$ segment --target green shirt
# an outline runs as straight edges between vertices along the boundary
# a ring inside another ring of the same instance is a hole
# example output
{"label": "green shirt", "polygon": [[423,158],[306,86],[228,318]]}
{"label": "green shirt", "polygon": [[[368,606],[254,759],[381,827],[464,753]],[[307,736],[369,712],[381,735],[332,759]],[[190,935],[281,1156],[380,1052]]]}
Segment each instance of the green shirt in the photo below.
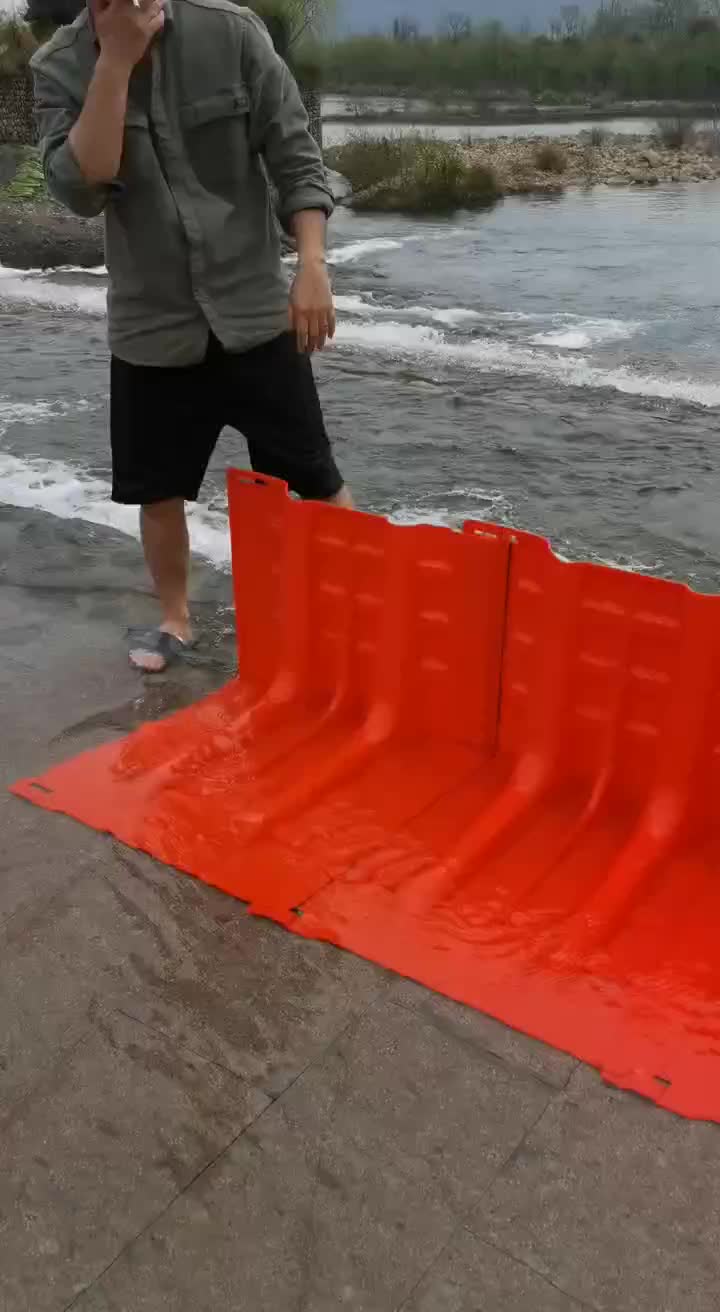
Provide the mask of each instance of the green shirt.
{"label": "green shirt", "polygon": [[333,202],[319,149],[312,137],[297,86],[257,16],[224,0],[165,0],[166,27],[153,44],[149,67],[136,69],[130,83],[122,162],[117,179],[108,185],[90,185],[82,175],[67,138],[82,109],[97,57],[97,45],[87,10],[70,26],[59,30],[32,60],[42,159],[49,192],[76,214],[89,217],[105,212],[109,334],[112,352],[130,363],[178,367],[202,360],[210,327],[227,350],[244,351],[283,333],[288,323],[288,280],[282,264],[280,235],[274,214],[269,178],[276,188],[282,223],[300,210],[319,209],[331,214]]}

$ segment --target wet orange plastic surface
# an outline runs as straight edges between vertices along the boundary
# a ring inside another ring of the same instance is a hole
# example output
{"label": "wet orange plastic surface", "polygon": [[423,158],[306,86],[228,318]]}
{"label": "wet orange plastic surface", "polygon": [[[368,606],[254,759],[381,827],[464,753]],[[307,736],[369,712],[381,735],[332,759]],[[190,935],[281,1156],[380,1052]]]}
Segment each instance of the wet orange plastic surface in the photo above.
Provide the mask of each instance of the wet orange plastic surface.
{"label": "wet orange plastic surface", "polygon": [[600,1068],[607,1079],[688,1116],[720,1120],[720,601],[676,585],[599,566],[562,563],[539,538],[473,523],[461,534],[437,527],[399,527],[384,519],[290,500],[283,485],[232,470],[229,485],[241,677],[188,710],[15,786],[15,793],[47,809],[61,811],[247,901],[254,913],[274,918],[298,934],[328,940],[495,1016]]}

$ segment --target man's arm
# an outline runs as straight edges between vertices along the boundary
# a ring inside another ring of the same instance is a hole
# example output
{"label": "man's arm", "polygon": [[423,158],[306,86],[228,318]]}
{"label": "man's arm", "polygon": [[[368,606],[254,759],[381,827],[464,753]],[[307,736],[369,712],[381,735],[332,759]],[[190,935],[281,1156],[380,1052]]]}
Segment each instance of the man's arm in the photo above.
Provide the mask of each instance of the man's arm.
{"label": "man's arm", "polygon": [[115,61],[101,50],[82,110],[68,137],[69,147],[85,180],[93,187],[111,184],[119,172],[122,156],[130,74],[131,68]]}
{"label": "man's arm", "polygon": [[292,216],[302,210],[319,210],[329,217],[334,209],[334,200],[328,184],[320,150],[309,130],[307,115],[295,80],[275,51],[266,28],[254,14],[244,9],[242,37],[242,70],[250,98],[250,146],[262,155],[279,196],[280,219],[290,230]]}
{"label": "man's arm", "polygon": [[334,208],[334,200],[328,184],[321,153],[309,130],[307,115],[296,83],[283,61],[277,56],[265,27],[255,15],[245,11],[243,42],[243,72],[250,96],[250,145],[262,155],[278,193],[280,220],[297,241],[298,267],[290,301],[290,325],[297,334],[299,349],[311,352],[324,347],[326,340],[334,335],[335,321],[331,289],[325,261],[326,224]]}
{"label": "man's arm", "polygon": [[87,218],[100,214],[107,203],[121,165],[129,81],[134,66],[143,56],[155,34],[163,25],[163,0],[143,0],[143,8],[137,9],[127,0],[94,0],[93,9],[100,51],[84,104],[79,114],[60,86],[47,72],[42,58],[33,66],[36,110],[43,166],[50,193],[74,212]]}
{"label": "man's arm", "polygon": [[305,210],[296,213],[291,221],[298,252],[298,265],[290,300],[290,327],[297,335],[299,349],[303,352],[323,351],[326,341],[335,336],[336,322],[332,291],[325,258],[327,218],[323,211]]}

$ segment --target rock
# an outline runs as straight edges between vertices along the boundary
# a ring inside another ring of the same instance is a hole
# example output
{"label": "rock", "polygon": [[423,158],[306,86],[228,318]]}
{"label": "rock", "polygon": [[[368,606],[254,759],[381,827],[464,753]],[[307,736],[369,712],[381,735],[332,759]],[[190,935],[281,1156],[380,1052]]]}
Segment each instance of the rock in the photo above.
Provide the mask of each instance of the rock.
{"label": "rock", "polygon": [[620,175],[616,174],[609,177],[606,182],[606,185],[610,187],[623,187],[627,185],[628,179]]}
{"label": "rock", "polygon": [[628,174],[630,180],[634,185],[654,186],[658,185],[659,179],[657,175],[643,170],[631,169]]}
{"label": "rock", "polygon": [[336,171],[328,168],[326,171],[328,183],[333,194],[336,204],[341,205],[345,205],[349,204],[352,194],[352,187],[349,181],[343,175]]}
{"label": "rock", "polygon": [[104,223],[102,219],[80,219],[47,202],[0,202],[0,264],[13,268],[50,268],[66,265],[95,267],[104,263]]}

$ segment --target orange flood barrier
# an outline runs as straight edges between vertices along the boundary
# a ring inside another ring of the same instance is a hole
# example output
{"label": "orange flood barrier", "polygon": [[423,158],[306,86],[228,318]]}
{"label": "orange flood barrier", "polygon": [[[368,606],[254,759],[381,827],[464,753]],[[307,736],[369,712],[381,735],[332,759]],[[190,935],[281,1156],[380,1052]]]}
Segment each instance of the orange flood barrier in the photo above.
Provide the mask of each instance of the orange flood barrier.
{"label": "orange flood barrier", "polygon": [[475,523],[459,533],[438,527],[398,527],[381,518],[290,500],[284,485],[233,471],[229,487],[241,675],[219,693],[178,714],[15,786],[15,793],[51,810],[61,811],[249,902],[252,912],[276,919],[298,934],[332,941],[531,1033],[601,1068],[606,1078],[686,1115],[720,1120],[720,601],[675,585],[599,566],[561,562],[537,537]]}

